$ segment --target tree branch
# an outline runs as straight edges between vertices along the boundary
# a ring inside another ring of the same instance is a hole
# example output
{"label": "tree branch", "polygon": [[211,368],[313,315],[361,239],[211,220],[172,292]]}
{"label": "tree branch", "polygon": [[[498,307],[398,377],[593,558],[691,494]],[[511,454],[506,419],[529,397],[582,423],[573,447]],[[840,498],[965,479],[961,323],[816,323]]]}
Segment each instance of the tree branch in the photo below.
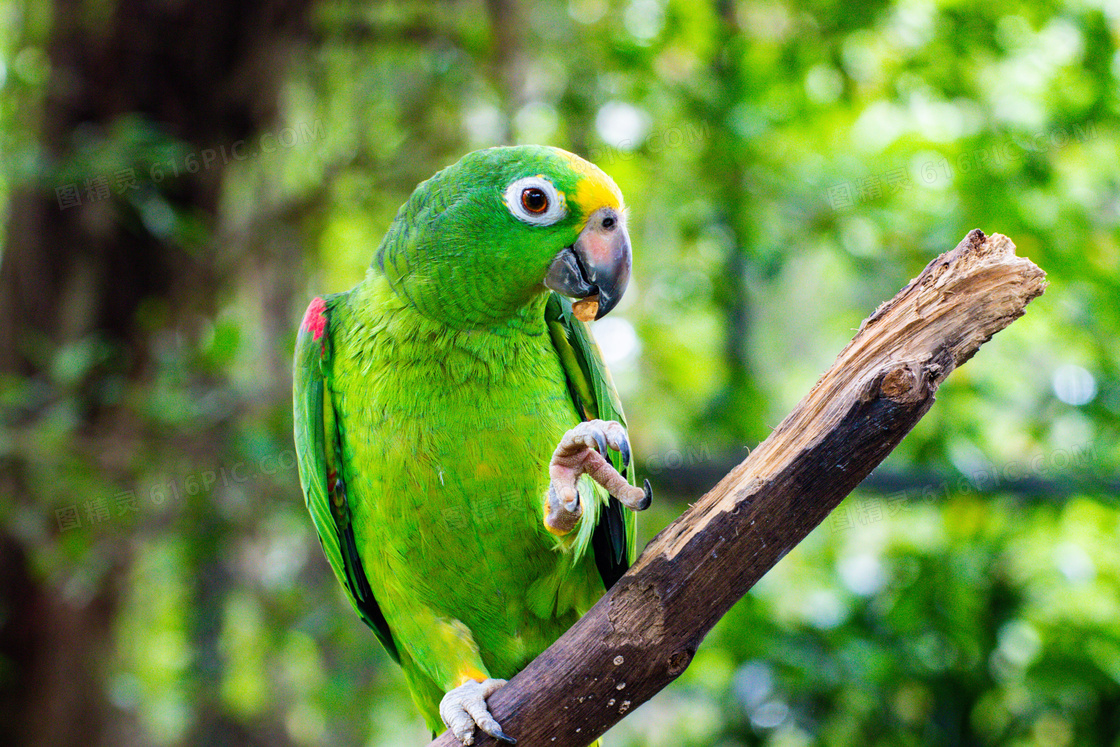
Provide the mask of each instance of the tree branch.
{"label": "tree branch", "polygon": [[[1027,303],[1045,290],[1044,273],[1028,260],[1017,257],[1010,239],[973,230],[955,249],[937,258],[910,284],[868,318],[831,367],[795,409],[753,453],[683,515],[650,542],[632,569],[574,626],[489,700],[491,712],[521,747],[580,747],[589,743],[684,672],[705,634],[767,571],[827,516],[890,452],[929,409],[939,384],[992,336],[1023,314]],[[456,747],[454,736],[444,732],[431,747]],[[479,745],[495,744],[494,740],[476,731]]]}

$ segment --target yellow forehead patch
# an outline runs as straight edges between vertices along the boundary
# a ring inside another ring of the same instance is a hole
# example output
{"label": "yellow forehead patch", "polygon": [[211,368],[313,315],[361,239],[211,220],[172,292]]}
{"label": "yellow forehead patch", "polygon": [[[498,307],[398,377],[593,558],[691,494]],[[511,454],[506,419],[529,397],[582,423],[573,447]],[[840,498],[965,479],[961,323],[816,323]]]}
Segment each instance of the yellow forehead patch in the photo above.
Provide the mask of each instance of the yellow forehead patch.
{"label": "yellow forehead patch", "polygon": [[576,187],[576,193],[568,196],[580,209],[584,217],[601,207],[610,207],[620,211],[623,206],[622,193],[612,179],[600,169],[584,159],[565,151],[561,151],[570,166],[580,177]]}

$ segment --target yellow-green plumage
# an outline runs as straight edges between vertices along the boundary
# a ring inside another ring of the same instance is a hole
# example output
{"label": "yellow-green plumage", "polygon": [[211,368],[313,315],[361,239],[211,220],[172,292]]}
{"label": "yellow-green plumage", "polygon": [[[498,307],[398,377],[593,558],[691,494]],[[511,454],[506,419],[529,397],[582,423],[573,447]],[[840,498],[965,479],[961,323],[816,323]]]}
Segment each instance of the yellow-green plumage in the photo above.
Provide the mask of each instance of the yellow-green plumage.
{"label": "yellow-green plumage", "polygon": [[[582,420],[597,417],[622,421],[621,407],[586,326],[571,316],[570,305],[539,285],[550,261],[580,231],[591,191],[603,189],[601,172],[553,148],[520,148],[476,153],[418,188],[386,237],[365,280],[352,291],[314,301],[300,330],[295,371],[296,442],[304,491],[326,554],[356,608],[404,669],[418,707],[433,730],[442,730],[438,707],[441,697],[468,677],[510,678],[578,619],[633,558],[633,518],[584,476],[584,517],[569,535],[557,538],[543,526],[549,459],[564,433]],[[509,221],[495,192],[525,170],[548,175],[567,196],[569,219],[543,230]]]}

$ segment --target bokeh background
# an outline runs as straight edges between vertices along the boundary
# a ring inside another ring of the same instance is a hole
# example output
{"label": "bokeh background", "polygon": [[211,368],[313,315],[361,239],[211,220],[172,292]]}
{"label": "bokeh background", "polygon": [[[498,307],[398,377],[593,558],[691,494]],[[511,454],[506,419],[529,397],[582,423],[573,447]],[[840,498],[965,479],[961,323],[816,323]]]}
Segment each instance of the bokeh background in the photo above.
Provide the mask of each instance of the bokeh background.
{"label": "bokeh background", "polygon": [[641,473],[655,483],[656,505],[639,523],[648,539],[764,437],[816,380],[868,313],[973,228],[1006,234],[1049,274],[1050,290],[945,384],[932,411],[878,471],[758,585],[713,631],[682,678],[608,734],[606,745],[826,747],[936,745],[1120,745],[1120,449],[1120,276],[1120,6],[1113,0],[966,2],[962,0],[693,2],[689,0],[235,1],[219,4],[140,0],[1,0],[0,5],[0,645],[0,741],[12,745],[420,745],[427,738],[396,669],[347,605],[322,556],[301,499],[290,434],[290,358],[297,321],[311,296],[355,285],[397,208],[417,183],[472,149],[501,143],[551,143],[587,156],[615,177],[630,202],[635,278],[621,308],[595,326],[626,404]]}

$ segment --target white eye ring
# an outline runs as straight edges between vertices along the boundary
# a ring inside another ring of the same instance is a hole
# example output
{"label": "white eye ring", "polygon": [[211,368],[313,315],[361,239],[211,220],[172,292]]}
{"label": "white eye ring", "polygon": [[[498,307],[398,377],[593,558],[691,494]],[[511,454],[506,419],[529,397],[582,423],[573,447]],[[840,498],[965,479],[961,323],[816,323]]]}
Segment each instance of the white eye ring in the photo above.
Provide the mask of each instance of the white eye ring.
{"label": "white eye ring", "polygon": [[[505,189],[504,200],[509,210],[517,219],[530,225],[545,226],[554,224],[568,215],[564,194],[558,191],[548,179],[541,175],[518,178]],[[547,199],[547,208],[541,212],[530,212],[523,201],[523,195],[530,189],[541,190]]]}

